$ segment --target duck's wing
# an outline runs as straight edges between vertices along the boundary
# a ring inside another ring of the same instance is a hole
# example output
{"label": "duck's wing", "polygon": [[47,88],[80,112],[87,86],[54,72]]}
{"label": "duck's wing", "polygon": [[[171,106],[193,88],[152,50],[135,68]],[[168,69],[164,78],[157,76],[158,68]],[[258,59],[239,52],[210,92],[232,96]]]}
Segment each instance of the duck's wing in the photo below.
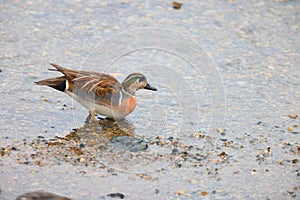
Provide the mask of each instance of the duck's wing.
{"label": "duck's wing", "polygon": [[[121,85],[118,80],[111,76],[107,74],[96,72],[84,71],[80,71],[68,69],[63,67],[56,64],[51,64],[55,69],[55,70],[60,72],[65,75],[61,77],[52,78],[44,80],[37,82],[37,84],[42,85],[47,85],[54,88],[59,90],[63,89],[64,92],[68,92],[73,93],[82,98],[89,101],[93,100],[99,104],[111,104],[111,100],[118,101],[113,99],[118,99],[120,94],[121,89]],[[63,85],[64,87],[60,86]]]}

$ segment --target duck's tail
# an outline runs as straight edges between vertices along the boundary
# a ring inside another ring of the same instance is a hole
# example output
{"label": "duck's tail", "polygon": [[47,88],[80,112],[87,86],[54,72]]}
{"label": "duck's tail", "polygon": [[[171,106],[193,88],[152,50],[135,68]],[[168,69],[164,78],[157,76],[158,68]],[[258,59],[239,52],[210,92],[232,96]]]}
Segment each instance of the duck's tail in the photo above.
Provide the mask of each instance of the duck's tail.
{"label": "duck's tail", "polygon": [[38,85],[45,85],[53,88],[62,92],[64,92],[66,89],[66,82],[67,80],[65,76],[61,76],[59,77],[51,78],[35,82]]}

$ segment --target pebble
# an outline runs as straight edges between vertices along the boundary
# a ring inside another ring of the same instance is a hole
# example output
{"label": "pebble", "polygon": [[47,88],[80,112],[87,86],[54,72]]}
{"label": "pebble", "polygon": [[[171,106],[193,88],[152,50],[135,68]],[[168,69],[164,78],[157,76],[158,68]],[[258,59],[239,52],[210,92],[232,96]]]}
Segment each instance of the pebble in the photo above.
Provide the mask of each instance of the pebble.
{"label": "pebble", "polygon": [[295,114],[292,114],[288,116],[292,119],[295,119],[299,116]]}
{"label": "pebble", "polygon": [[181,190],[179,190],[177,194],[180,195],[184,195],[184,193],[185,193],[183,189]]}
{"label": "pebble", "polygon": [[173,4],[173,8],[178,10],[179,9],[182,7],[182,3],[174,1]]}
{"label": "pebble", "polygon": [[22,195],[17,198],[16,200],[37,200],[35,199],[42,200],[47,200],[45,199],[51,200],[49,199],[58,200],[72,200],[72,199],[55,194],[46,192],[42,192],[39,191],[35,192],[30,192]]}
{"label": "pebble", "polygon": [[107,196],[113,198],[117,198],[124,199],[125,197],[125,195],[121,193],[110,193],[112,194],[108,194]]}
{"label": "pebble", "polygon": [[201,191],[200,195],[201,194],[203,196],[207,196],[209,193],[206,191]]}

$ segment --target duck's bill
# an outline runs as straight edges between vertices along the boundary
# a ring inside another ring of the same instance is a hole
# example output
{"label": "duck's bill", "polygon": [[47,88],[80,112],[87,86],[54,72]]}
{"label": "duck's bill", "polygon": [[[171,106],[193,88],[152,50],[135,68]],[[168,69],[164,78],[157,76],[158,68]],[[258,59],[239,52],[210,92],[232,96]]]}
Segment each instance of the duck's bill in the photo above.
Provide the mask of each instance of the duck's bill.
{"label": "duck's bill", "polygon": [[145,89],[155,91],[159,90],[158,89],[154,87],[150,86],[150,84],[148,84],[143,88]]}

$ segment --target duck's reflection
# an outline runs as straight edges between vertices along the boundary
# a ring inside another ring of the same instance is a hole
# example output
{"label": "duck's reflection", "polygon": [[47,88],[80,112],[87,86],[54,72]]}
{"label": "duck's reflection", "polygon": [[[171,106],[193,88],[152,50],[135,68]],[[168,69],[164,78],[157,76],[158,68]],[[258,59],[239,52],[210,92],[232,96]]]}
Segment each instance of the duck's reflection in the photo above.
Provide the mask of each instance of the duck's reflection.
{"label": "duck's reflection", "polygon": [[[85,148],[94,149],[95,151],[102,150],[109,150],[114,152],[117,151],[122,150],[134,152],[144,150],[148,148],[148,144],[145,140],[137,138],[135,135],[135,127],[130,121],[126,120],[118,121],[114,121],[106,119],[103,119],[98,122],[86,122],[82,127],[75,129],[69,133],[64,137],[56,137],[47,141],[47,144],[51,146],[55,146],[59,145],[66,146],[73,144],[71,150],[74,151],[78,155],[80,155],[81,149]],[[74,144],[76,146],[74,149]]]}
{"label": "duck's reflection", "polygon": [[109,140],[115,137],[121,136],[125,136],[134,137],[135,135],[134,130],[135,132],[135,128],[134,126],[130,121],[126,120],[114,121],[107,119],[103,119],[97,122],[87,122],[81,127],[77,129],[73,129],[76,134],[82,139],[88,138],[89,139],[93,136],[97,136],[104,137],[108,140]]}

